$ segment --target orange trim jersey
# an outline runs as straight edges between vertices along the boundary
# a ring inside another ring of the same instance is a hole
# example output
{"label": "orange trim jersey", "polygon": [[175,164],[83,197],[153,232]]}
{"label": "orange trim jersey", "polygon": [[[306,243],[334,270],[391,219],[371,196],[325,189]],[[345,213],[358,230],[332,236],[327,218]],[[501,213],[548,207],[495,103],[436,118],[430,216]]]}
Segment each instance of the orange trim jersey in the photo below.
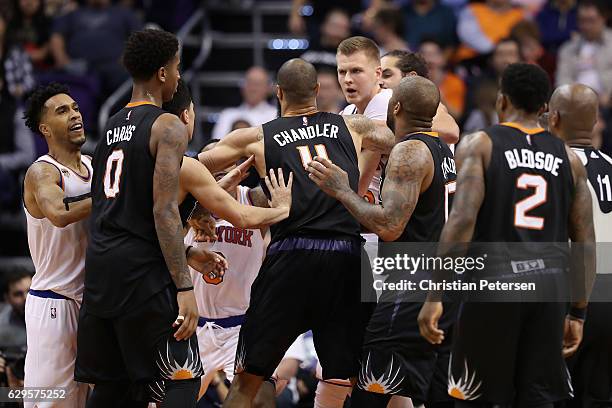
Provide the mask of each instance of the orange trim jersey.
{"label": "orange trim jersey", "polygon": [[[570,164],[563,141],[541,128],[525,128],[515,123],[505,123],[484,129],[492,143],[491,159],[485,174],[486,191],[484,200],[479,212],[474,234],[474,241],[489,242],[568,242],[568,229],[567,224],[574,187]],[[537,257],[558,256],[562,253],[538,255]]]}

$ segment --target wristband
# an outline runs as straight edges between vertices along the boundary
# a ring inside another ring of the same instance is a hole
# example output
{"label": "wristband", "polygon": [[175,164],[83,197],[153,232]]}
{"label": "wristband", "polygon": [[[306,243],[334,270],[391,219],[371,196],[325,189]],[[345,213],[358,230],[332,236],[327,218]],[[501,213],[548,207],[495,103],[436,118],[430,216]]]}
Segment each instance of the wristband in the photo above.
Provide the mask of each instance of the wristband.
{"label": "wristband", "polygon": [[571,307],[568,314],[570,318],[571,318],[584,321],[586,318],[587,309],[583,308]]}
{"label": "wristband", "polygon": [[185,255],[187,259],[188,256],[189,251],[193,248],[193,245],[189,245],[185,250]]}
{"label": "wristband", "polygon": [[188,286],[190,287],[181,288],[177,288],[177,292],[185,292],[193,290],[195,288],[192,286]]}

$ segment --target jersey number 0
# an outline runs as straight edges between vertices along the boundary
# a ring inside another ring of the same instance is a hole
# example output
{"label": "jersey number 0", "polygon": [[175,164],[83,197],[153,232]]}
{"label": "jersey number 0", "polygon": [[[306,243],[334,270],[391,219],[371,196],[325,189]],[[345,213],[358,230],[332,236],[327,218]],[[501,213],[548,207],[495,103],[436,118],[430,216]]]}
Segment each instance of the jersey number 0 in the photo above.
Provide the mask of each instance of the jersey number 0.
{"label": "jersey number 0", "polygon": [[115,198],[119,192],[120,186],[120,180],[122,172],[122,167],[124,156],[123,149],[113,150],[107,159],[104,180],[104,191],[107,198]]}

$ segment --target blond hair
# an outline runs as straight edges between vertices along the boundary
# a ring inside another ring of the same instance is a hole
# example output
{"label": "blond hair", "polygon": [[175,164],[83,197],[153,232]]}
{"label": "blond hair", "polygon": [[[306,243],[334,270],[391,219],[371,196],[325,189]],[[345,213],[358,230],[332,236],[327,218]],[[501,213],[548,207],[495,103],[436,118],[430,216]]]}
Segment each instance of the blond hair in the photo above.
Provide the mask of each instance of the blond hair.
{"label": "blond hair", "polygon": [[372,60],[379,64],[380,62],[380,54],[379,49],[375,42],[368,38],[361,36],[353,36],[355,37],[350,37],[342,41],[339,45],[337,49],[337,53],[346,56],[350,56],[358,52],[364,52],[367,58]]}

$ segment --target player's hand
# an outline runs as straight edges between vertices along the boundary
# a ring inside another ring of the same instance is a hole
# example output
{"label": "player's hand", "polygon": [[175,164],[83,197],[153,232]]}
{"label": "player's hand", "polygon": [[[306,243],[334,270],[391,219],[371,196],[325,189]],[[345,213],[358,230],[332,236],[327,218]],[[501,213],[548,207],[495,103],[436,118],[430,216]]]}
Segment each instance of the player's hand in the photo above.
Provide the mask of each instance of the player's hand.
{"label": "player's hand", "polygon": [[344,170],[337,166],[327,159],[317,156],[308,164],[307,171],[310,173],[309,178],[322,190],[329,195],[336,198],[340,193],[349,190],[351,190],[349,182],[348,175]]}
{"label": "player's hand", "polygon": [[193,246],[189,251],[187,259],[188,265],[203,275],[208,275],[223,276],[228,267],[228,262],[223,256],[218,253],[204,249],[199,247]]}
{"label": "player's hand", "polygon": [[425,301],[418,316],[418,322],[420,334],[429,342],[432,344],[441,344],[444,339],[444,331],[438,328],[438,322],[442,314],[443,310],[442,302],[434,301]]}
{"label": "player's hand", "polygon": [[249,171],[250,167],[254,164],[254,155],[251,155],[248,159],[230,171],[218,181],[218,185],[226,191],[231,192],[235,190],[241,182],[249,176]]}
{"label": "player's hand", "polygon": [[214,242],[217,240],[216,231],[216,222],[208,210],[204,208],[198,203],[187,220],[188,225],[195,230],[195,242]]}
{"label": "player's hand", "polygon": [[173,327],[179,327],[174,336],[176,340],[185,340],[190,338],[195,332],[199,318],[199,314],[196,301],[193,290],[189,290],[191,291],[177,292],[177,301],[179,308],[179,312],[176,320],[173,324]]}
{"label": "player's hand", "polygon": [[577,350],[582,340],[583,335],[583,331],[584,321],[582,320],[569,317],[566,317],[565,322],[562,354],[565,359],[573,355]]}
{"label": "player's hand", "polygon": [[272,208],[285,208],[288,215],[292,201],[292,197],[291,193],[293,181],[293,173],[290,172],[287,184],[285,184],[284,177],[282,169],[278,168],[278,180],[274,170],[270,168],[269,175],[265,177],[265,182],[270,194],[269,206]]}
{"label": "player's hand", "polygon": [[24,380],[22,379],[17,378],[13,373],[10,367],[6,367],[6,373],[8,386],[11,388],[23,388],[24,386]]}

